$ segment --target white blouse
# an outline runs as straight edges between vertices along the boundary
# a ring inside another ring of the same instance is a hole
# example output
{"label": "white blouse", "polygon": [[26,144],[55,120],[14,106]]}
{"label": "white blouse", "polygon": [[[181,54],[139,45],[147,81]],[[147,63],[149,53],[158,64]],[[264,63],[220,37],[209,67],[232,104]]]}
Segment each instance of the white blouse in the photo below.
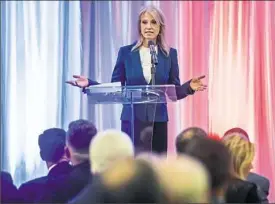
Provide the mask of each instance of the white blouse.
{"label": "white blouse", "polygon": [[[143,73],[144,77],[148,84],[150,83],[151,79],[151,58],[150,49],[151,48],[142,46],[141,48],[140,46],[139,52],[141,61],[141,65],[143,70]],[[155,48],[156,50],[156,54],[158,51],[157,46]]]}

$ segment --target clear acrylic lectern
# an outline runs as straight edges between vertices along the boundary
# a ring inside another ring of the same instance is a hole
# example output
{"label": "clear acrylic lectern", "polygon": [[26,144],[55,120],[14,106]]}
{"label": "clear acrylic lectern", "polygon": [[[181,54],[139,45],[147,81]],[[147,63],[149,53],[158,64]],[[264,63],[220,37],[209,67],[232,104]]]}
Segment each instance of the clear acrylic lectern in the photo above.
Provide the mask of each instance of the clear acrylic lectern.
{"label": "clear acrylic lectern", "polygon": [[[90,104],[118,104],[127,105],[131,107],[131,136],[134,143],[135,139],[135,114],[134,107],[142,104],[150,104],[150,108],[154,108],[154,114],[156,109],[157,104],[164,103],[172,102],[176,102],[177,100],[175,85],[149,85],[127,86],[122,86],[116,83],[110,83],[106,84],[101,84],[88,87],[85,90],[85,92],[88,96],[88,100]],[[152,127],[147,129],[147,138],[148,136],[148,129],[152,130],[149,134],[152,139],[153,131],[153,126],[154,122],[152,120]]]}

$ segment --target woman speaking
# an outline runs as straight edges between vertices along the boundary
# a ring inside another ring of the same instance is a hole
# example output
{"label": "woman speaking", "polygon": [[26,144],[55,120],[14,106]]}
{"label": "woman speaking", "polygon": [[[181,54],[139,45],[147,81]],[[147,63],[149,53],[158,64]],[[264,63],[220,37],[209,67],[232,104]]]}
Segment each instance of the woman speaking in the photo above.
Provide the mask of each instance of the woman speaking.
{"label": "woman speaking", "polygon": [[[164,16],[160,10],[152,6],[143,8],[139,15],[138,25],[139,39],[134,43],[130,45],[124,46],[119,49],[117,60],[112,75],[111,82],[121,82],[121,84],[129,86],[134,85],[147,85],[152,84],[151,69],[151,54],[148,42],[153,42],[155,46],[155,50],[158,62],[156,66],[155,79],[155,85],[175,84],[176,88],[177,100],[182,99],[189,95],[193,94],[197,91],[202,91],[207,87],[200,80],[206,76],[194,78],[181,85],[179,77],[179,70],[177,54],[177,50],[168,46],[165,40],[165,25]],[[153,108],[140,104],[134,106],[134,143],[137,148],[141,143],[140,136],[143,129],[153,124],[152,151],[159,153],[167,152],[167,125],[168,119],[167,104],[161,103],[163,104],[158,104]],[[121,117],[121,129],[129,135],[131,135],[131,107],[128,105],[123,105]],[[82,88],[97,84],[99,83],[82,76],[74,75],[75,80],[66,82],[72,85]]]}

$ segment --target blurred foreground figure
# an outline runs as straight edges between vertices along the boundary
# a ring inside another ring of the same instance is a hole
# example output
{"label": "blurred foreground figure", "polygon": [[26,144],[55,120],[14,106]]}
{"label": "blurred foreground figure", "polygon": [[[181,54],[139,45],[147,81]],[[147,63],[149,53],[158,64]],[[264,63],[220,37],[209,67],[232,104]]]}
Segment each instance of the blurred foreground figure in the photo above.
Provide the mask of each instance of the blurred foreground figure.
{"label": "blurred foreground figure", "polygon": [[162,191],[162,203],[172,204],[183,203],[208,203],[210,200],[210,186],[208,173],[205,167],[198,161],[188,156],[182,155],[176,158],[165,159],[165,158],[161,161],[156,166],[158,177]]}
{"label": "blurred foreground figure", "polygon": [[74,204],[89,203],[95,198],[94,190],[93,184],[98,177],[111,166],[117,162],[126,158],[134,158],[134,147],[132,142],[128,135],[123,132],[118,130],[114,130],[110,129],[111,130],[106,130],[98,133],[93,139],[90,144],[89,150],[90,166],[91,174],[93,174],[93,178],[85,188],[85,189],[69,202]]}
{"label": "blurred foreground figure", "polygon": [[191,140],[185,148],[184,152],[192,157],[197,159],[204,164],[208,171],[210,175],[211,185],[211,197],[212,203],[219,204],[225,203],[225,194],[228,183],[230,179],[230,173],[231,159],[230,154],[228,150],[222,142],[220,141],[204,137],[206,138],[200,138]]}
{"label": "blurred foreground figure", "polygon": [[116,162],[109,168],[105,171],[101,173],[101,176],[98,182],[94,182],[94,198],[93,203],[160,203],[162,199],[161,196],[160,185],[159,187],[158,179],[153,167],[149,163],[145,161],[130,159],[124,159]]}
{"label": "blurred foreground figure", "polygon": [[91,169],[92,173],[98,173],[102,172],[108,168],[111,164],[119,160],[126,158],[133,158],[134,156],[134,146],[131,140],[127,134],[123,132],[118,130],[114,130],[110,129],[111,130],[106,130],[98,133],[95,137],[91,142],[89,150]]}

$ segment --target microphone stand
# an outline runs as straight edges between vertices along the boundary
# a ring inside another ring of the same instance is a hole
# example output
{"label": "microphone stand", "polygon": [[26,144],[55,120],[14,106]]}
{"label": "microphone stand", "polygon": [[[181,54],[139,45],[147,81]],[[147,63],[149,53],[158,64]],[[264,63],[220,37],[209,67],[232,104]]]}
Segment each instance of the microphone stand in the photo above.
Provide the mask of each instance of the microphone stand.
{"label": "microphone stand", "polygon": [[151,52],[151,73],[152,85],[155,85],[155,80],[156,66],[158,63],[158,61],[157,56],[155,51],[153,52]]}

